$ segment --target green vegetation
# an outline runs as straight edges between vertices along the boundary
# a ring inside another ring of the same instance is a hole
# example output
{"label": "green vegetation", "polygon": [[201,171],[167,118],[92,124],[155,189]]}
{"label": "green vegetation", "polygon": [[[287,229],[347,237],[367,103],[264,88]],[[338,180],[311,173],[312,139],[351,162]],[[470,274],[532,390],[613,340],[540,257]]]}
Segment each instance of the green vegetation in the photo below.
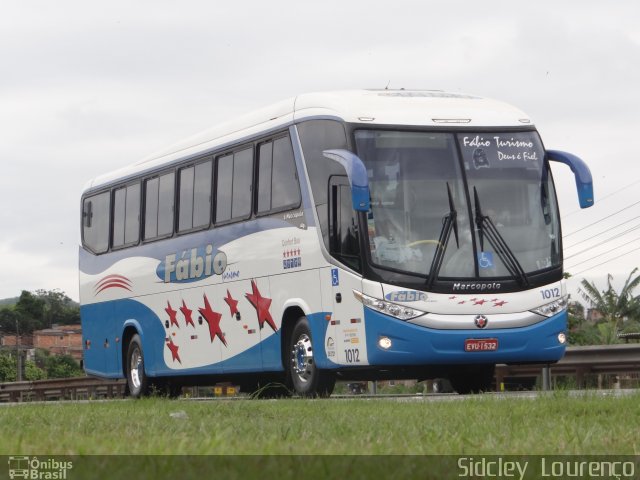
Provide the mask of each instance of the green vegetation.
{"label": "green vegetation", "polygon": [[[71,377],[84,376],[84,373],[74,358],[68,355],[52,355],[45,350],[37,349],[35,361],[26,361],[24,365],[24,372],[23,379],[29,381],[50,378],[67,378]],[[15,351],[9,349],[4,351],[0,351],[0,383],[5,382],[16,382],[17,362]]]}
{"label": "green vegetation", "polygon": [[43,290],[38,290],[34,293],[23,291],[15,303],[11,303],[11,299],[5,299],[9,302],[0,307],[0,333],[27,335],[38,329],[50,328],[54,324],[68,325],[80,323],[79,306],[62,292],[58,290],[47,291]]}
{"label": "green vegetation", "polygon": [[585,320],[584,308],[579,302],[571,302],[569,306],[569,344],[575,345],[613,344],[620,343],[617,333],[640,332],[640,295],[634,296],[634,291],[640,284],[640,275],[633,276],[639,271],[636,267],[629,275],[618,293],[612,285],[613,275],[607,275],[607,289],[599,290],[595,283],[582,279],[579,292],[589,307],[597,311],[601,318],[594,322],[590,323]]}
{"label": "green vegetation", "polygon": [[5,454],[114,454],[219,454],[232,455],[293,454],[300,455],[341,454],[558,454],[640,454],[637,426],[640,422],[639,395],[612,397],[587,396],[575,398],[563,391],[533,399],[506,398],[489,395],[456,399],[452,401],[344,400],[317,400],[241,401],[227,400],[200,402],[184,400],[172,401],[161,398],[121,401],[50,404],[28,404],[0,407],[0,453]]}

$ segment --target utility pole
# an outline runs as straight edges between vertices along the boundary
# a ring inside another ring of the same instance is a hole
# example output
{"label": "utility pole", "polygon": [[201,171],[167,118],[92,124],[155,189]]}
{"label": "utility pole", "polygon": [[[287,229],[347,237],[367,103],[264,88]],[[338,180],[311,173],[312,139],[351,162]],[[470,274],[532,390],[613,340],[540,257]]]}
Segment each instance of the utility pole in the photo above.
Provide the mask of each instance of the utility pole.
{"label": "utility pole", "polygon": [[23,381],[23,364],[22,353],[20,349],[20,342],[19,325],[19,321],[16,317],[16,381]]}

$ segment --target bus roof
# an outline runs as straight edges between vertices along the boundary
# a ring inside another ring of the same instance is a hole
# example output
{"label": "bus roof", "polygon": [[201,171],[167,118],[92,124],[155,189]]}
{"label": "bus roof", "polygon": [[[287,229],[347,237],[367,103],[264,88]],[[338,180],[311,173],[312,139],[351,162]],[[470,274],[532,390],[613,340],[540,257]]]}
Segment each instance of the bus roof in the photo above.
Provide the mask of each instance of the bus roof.
{"label": "bus roof", "polygon": [[303,94],[255,111],[207,130],[146,158],[134,164],[100,176],[87,183],[85,191],[101,187],[114,181],[157,169],[179,160],[224,147],[303,120],[313,118],[334,118],[353,123],[391,125],[445,127],[515,127],[530,126],[531,122],[525,113],[505,103],[472,95],[434,90],[357,90],[313,93]]}

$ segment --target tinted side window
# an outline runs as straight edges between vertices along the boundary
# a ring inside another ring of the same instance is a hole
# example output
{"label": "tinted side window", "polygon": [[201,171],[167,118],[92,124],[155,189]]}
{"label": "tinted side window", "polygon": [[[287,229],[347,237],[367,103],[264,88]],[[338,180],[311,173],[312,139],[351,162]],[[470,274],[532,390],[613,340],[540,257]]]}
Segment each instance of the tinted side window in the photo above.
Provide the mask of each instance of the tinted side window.
{"label": "tinted side window", "polygon": [[219,158],[217,160],[216,209],[216,222],[223,222],[231,219],[231,199],[232,187],[233,165],[233,153]]}
{"label": "tinted side window", "polygon": [[145,182],[145,220],[144,239],[146,240],[168,235],[173,234],[174,212],[174,192],[175,184],[174,180],[175,174],[172,172],[155,178],[150,179]]}
{"label": "tinted side window", "polygon": [[209,226],[211,214],[211,200],[212,178],[212,160],[207,162],[196,164],[195,169],[193,211],[193,228]]}
{"label": "tinted side window", "polygon": [[253,157],[253,148],[240,151],[234,154],[233,181],[232,218],[246,217],[251,213],[252,203],[252,187]]}
{"label": "tinted side window", "polygon": [[288,136],[260,145],[258,175],[259,182],[258,191],[258,213],[300,205],[300,191],[292,146]]}
{"label": "tinted side window", "polygon": [[102,253],[107,251],[109,246],[110,205],[111,192],[106,192],[89,197],[84,200],[83,209],[83,240],[86,247],[95,253]]}
{"label": "tinted side window", "polygon": [[329,177],[333,175],[344,175],[346,170],[338,163],[323,156],[322,151],[329,149],[347,149],[346,133],[342,124],[336,121],[328,120],[312,120],[299,124],[297,127],[301,142],[308,175],[325,244],[328,250],[329,246],[327,195]]}
{"label": "tinted side window", "polygon": [[258,171],[258,199],[257,210],[259,213],[271,210],[271,194],[272,172],[272,164],[273,142],[267,142],[259,146]]}
{"label": "tinted side window", "polygon": [[240,151],[217,158],[216,192],[216,223],[225,222],[229,220],[245,218],[251,214],[252,204],[253,162],[253,148],[251,147]]}
{"label": "tinted side window", "polygon": [[116,189],[113,196],[113,222],[112,247],[120,247],[138,242],[139,231],[140,184],[136,184]]}
{"label": "tinted side window", "polygon": [[175,186],[174,177],[174,172],[160,177],[158,208],[158,236],[169,235],[173,233],[174,215],[174,190]]}
{"label": "tinted side window", "polygon": [[157,237],[158,196],[159,178],[153,178],[145,181],[145,209],[144,240]]}
{"label": "tinted side window", "polygon": [[180,173],[178,230],[182,232],[194,228],[204,227],[209,225],[210,212],[211,191],[212,181],[211,183],[212,162],[208,161],[199,164],[181,169]]}
{"label": "tinted side window", "polygon": [[127,186],[126,201],[125,235],[124,238],[125,244],[137,243],[139,239],[140,209],[140,184]]}
{"label": "tinted side window", "polygon": [[360,252],[358,238],[357,217],[353,208],[351,194],[351,190],[347,178],[341,176],[330,178],[330,207],[331,211],[330,216],[330,253],[347,265],[358,271],[360,268]]}
{"label": "tinted side window", "polygon": [[125,218],[126,218],[126,188],[119,188],[114,191],[113,208],[113,230],[112,245],[115,247],[119,247],[124,245]]}
{"label": "tinted side window", "polygon": [[272,208],[276,209],[280,208],[297,206],[300,202],[300,191],[293,151],[289,137],[288,136],[274,140],[272,187]]}
{"label": "tinted side window", "polygon": [[193,200],[194,166],[181,169],[179,175],[179,203],[178,226],[178,231],[183,231],[191,229],[193,225]]}

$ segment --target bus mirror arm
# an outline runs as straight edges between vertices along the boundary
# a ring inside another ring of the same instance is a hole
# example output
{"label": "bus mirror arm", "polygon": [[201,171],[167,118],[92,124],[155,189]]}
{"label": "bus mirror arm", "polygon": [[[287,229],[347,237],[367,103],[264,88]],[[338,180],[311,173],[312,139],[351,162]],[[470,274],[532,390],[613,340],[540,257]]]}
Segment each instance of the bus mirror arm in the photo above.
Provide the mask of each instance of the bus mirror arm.
{"label": "bus mirror arm", "polygon": [[339,163],[345,168],[350,185],[352,196],[353,210],[365,212],[369,211],[370,207],[370,196],[367,171],[361,159],[353,153],[342,149],[323,150],[324,156]]}
{"label": "bus mirror arm", "polygon": [[575,155],[565,152],[554,150],[546,150],[548,160],[562,163],[569,166],[575,177],[577,191],[579,199],[580,207],[584,209],[593,206],[594,200],[592,177],[590,170],[584,161]]}

